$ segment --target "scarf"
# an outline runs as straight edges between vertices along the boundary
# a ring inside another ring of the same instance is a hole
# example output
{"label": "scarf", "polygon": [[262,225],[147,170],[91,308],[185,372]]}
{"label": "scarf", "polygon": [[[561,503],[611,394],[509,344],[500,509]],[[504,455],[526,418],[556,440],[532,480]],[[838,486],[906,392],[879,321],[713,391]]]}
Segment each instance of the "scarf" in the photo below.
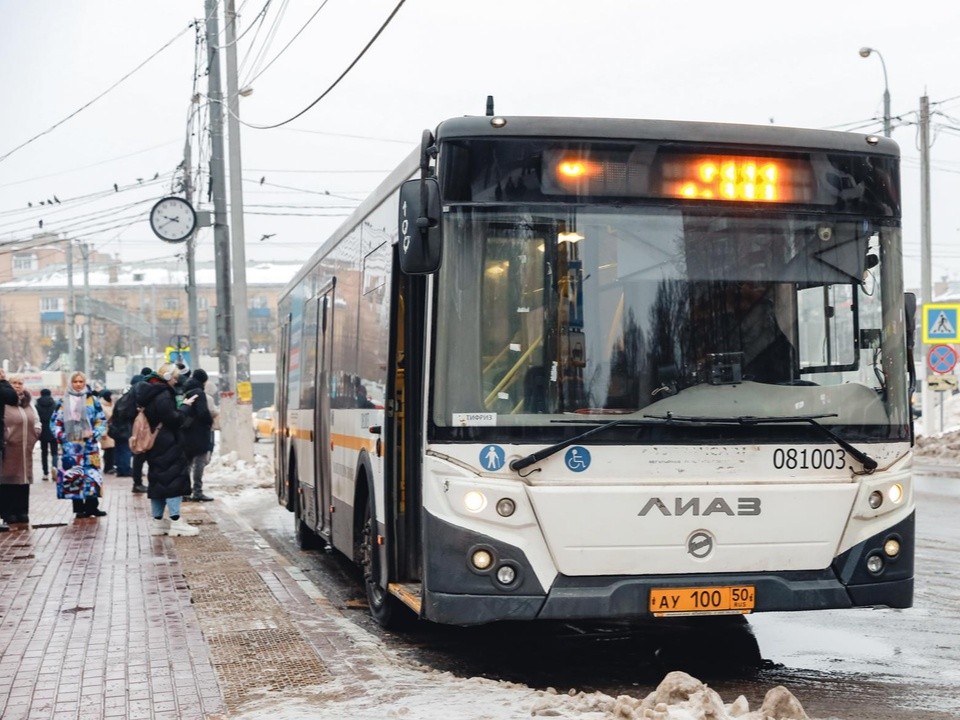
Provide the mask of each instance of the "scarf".
{"label": "scarf", "polygon": [[65,397],[63,418],[65,435],[68,440],[75,442],[83,442],[86,431],[92,431],[92,426],[86,411],[86,391],[76,392],[70,389]]}

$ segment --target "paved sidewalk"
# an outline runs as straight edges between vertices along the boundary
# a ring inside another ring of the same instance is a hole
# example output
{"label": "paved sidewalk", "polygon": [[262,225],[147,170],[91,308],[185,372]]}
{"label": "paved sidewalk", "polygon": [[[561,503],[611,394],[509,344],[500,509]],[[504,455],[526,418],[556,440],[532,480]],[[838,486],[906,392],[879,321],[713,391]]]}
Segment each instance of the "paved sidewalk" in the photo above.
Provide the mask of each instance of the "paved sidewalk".
{"label": "paved sidewalk", "polygon": [[184,518],[201,529],[199,537],[150,537],[147,496],[130,493],[130,480],[108,477],[101,506],[109,515],[98,519],[74,519],[70,501],[56,499],[54,483],[37,481],[31,489],[31,524],[0,535],[0,716],[5,720],[42,718],[221,719],[264,692],[319,685],[334,677],[361,680],[368,674],[338,622],[340,614],[303,578],[222,503],[184,504]]}

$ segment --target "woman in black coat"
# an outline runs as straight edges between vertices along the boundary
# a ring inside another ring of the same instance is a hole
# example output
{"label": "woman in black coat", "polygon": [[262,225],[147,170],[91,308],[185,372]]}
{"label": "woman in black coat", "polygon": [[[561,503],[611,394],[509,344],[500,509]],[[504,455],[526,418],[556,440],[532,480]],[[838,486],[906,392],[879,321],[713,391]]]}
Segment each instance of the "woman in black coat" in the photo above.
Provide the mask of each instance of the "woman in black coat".
{"label": "woman in black coat", "polygon": [[[153,446],[145,455],[148,466],[148,496],[151,502],[152,518],[151,535],[192,536],[200,531],[180,518],[181,496],[190,494],[190,480],[187,457],[184,450],[182,428],[191,399],[183,401],[187,407],[182,410],[178,408],[175,387],[179,380],[180,371],[174,363],[166,363],[145,379],[146,386],[139,390],[137,396],[152,430],[159,428]],[[168,519],[163,518],[165,509],[169,515]]]}

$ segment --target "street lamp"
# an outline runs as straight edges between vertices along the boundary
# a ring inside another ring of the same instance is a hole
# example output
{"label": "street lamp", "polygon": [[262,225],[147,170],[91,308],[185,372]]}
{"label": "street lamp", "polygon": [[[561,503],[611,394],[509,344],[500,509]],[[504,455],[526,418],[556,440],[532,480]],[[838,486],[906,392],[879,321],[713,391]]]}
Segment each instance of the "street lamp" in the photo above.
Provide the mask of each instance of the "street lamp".
{"label": "street lamp", "polygon": [[883,119],[884,125],[884,136],[891,137],[890,93],[888,88],[887,73],[883,57],[878,49],[867,47],[862,47],[859,51],[859,55],[864,58],[869,57],[873,52],[877,55],[881,62],[884,79],[884,92],[883,96],[884,108],[884,115]]}

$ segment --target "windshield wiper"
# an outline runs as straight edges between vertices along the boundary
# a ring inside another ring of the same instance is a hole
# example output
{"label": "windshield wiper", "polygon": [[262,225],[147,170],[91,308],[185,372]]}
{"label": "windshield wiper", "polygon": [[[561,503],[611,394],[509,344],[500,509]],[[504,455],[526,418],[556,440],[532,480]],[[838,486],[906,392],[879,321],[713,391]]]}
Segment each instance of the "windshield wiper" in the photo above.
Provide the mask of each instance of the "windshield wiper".
{"label": "windshield wiper", "polygon": [[[547,447],[511,462],[509,466],[511,470],[518,471],[536,463],[560,451],[569,446],[579,442],[586,438],[616,426],[623,425],[637,426],[659,424],[663,423],[652,423],[648,420],[629,419],[625,418],[606,422],[574,437]],[[577,424],[582,423],[588,423],[592,424],[596,422],[592,420],[568,419],[570,420],[554,420],[554,422]]]}
{"label": "windshield wiper", "polygon": [[692,416],[679,416],[668,413],[664,416],[646,415],[646,417],[663,421],[667,424],[674,422],[681,423],[727,424],[752,425],[790,423],[799,422],[810,424],[830,438],[862,464],[865,470],[871,471],[876,469],[878,465],[877,461],[855,447],[816,420],[831,417],[837,417],[836,413],[830,414],[799,416],[748,416],[726,417]]}

